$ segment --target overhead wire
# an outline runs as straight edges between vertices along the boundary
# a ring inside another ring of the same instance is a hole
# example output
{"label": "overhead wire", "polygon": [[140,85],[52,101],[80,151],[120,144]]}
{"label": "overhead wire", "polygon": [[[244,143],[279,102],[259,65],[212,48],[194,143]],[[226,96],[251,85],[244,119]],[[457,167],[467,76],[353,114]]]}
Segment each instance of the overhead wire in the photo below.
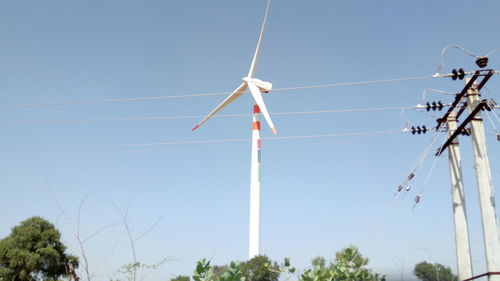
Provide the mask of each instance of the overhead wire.
{"label": "overhead wire", "polygon": [[493,50],[486,54],[485,57],[488,57],[494,53],[498,51],[500,51],[500,49],[496,49],[494,50]]}
{"label": "overhead wire", "polygon": [[[418,193],[417,196],[420,197],[423,195],[430,179],[433,173],[437,162],[440,157],[441,156],[436,156],[430,169],[422,187]],[[419,202],[414,202],[414,204],[412,210],[413,211],[418,203]],[[443,143],[444,145],[444,142]]]}
{"label": "overhead wire", "polygon": [[[401,202],[404,197],[400,197],[400,200],[397,201],[395,206],[394,204],[395,200],[401,192],[396,192],[389,202],[387,203],[382,211],[382,216],[377,220],[384,221],[392,213],[397,209],[398,209]],[[416,167],[422,165],[422,163],[425,159],[432,146],[440,134],[440,131],[436,131],[428,145],[424,148],[422,152],[419,156],[414,166],[410,171],[415,172]],[[402,236],[405,232],[413,216],[415,207],[414,205],[411,210],[406,216],[403,223],[400,231],[399,236]],[[438,157],[436,157],[428,175],[425,181],[426,186],[435,168],[435,164],[437,161]],[[378,222],[373,225],[382,225]],[[373,232],[371,232],[371,236],[373,236]]]}
{"label": "overhead wire", "polygon": [[415,177],[419,168],[421,167],[434,143],[439,135],[440,131],[436,131],[427,145],[426,145],[409,171],[408,175],[405,178],[402,183],[389,201],[384,208],[382,212],[382,218],[384,219],[397,209],[398,209],[404,198],[411,188],[412,185],[410,183]]}
{"label": "overhead wire", "polygon": [[[408,185],[415,175],[416,172],[420,167],[425,160],[430,149],[431,148],[440,132],[441,127],[437,127],[435,132],[430,141],[418,157],[416,161],[410,170],[408,175],[403,182],[401,186],[407,189],[411,187],[411,185]],[[450,95],[454,94],[449,92],[434,89],[430,88],[426,88],[422,93],[421,98],[418,103],[414,108],[418,109],[426,107],[423,103],[426,97],[427,92],[432,92],[436,93]],[[405,120],[406,124],[405,125],[407,130],[407,124],[409,120],[405,118],[404,113],[405,109],[401,110],[401,115]],[[443,54],[446,49],[450,47],[455,47],[453,46],[446,46],[442,53]],[[400,189],[395,195],[399,195]],[[406,193],[402,196],[404,197]],[[448,104],[445,106],[449,106]]]}
{"label": "overhead wire", "polygon": [[418,103],[418,105],[424,106],[423,103],[424,99],[425,100],[427,92],[431,92],[436,93],[447,95],[456,95],[456,93],[453,93],[440,90],[429,88],[425,88],[423,92],[421,98]]}
{"label": "overhead wire", "polygon": [[[418,111],[427,115],[429,115],[434,118],[434,116],[433,116],[427,112],[418,110],[423,109],[430,105],[425,106],[423,103],[426,98],[426,96],[427,92],[431,92],[448,95],[454,95],[457,93],[452,93],[440,90],[429,88],[427,88],[423,90],[422,95],[416,106],[403,108],[402,109],[400,113],[402,120],[403,118],[404,124],[404,128],[409,130],[410,122],[409,117],[408,119],[405,115],[405,111],[408,109],[414,109]],[[450,104],[445,104],[442,106],[448,106],[452,104]]]}
{"label": "overhead wire", "polygon": [[[145,147],[156,146],[177,145],[204,144],[241,142],[250,142],[252,138],[237,138],[233,139],[202,140],[194,141],[186,141],[164,142],[141,143],[125,144],[92,145],[72,146],[57,146],[35,147],[13,148],[0,148],[0,152],[10,152],[33,151],[43,151],[66,150],[98,149],[116,148],[135,147]],[[324,134],[316,135],[291,136],[283,137],[262,138],[262,140],[270,141],[275,140],[309,139],[318,138],[338,137],[359,136],[378,135],[382,135],[402,132],[402,130],[387,130],[385,131],[359,132],[351,133]]]}
{"label": "overhead wire", "polygon": [[[438,160],[439,160],[440,156],[436,156],[427,175],[427,176],[421,189],[417,195],[420,198],[423,194],[434,171]],[[401,230],[401,235],[403,235],[413,216],[414,211],[418,203],[416,200],[415,201],[410,212],[405,219],[403,226]],[[446,141],[446,140],[442,143],[443,145]]]}
{"label": "overhead wire", "polygon": [[[403,181],[394,195],[385,208],[385,212],[384,217],[389,216],[394,210],[398,209],[406,195],[410,190],[412,185],[410,183],[416,176],[417,172],[423,164],[430,150],[434,144],[441,131],[440,132],[440,128],[436,128],[436,131],[427,145],[420,154],[411,169],[407,177]],[[412,216],[414,207],[413,207],[411,211],[407,216],[404,221],[400,234],[401,236],[404,232]],[[402,191],[404,192],[402,196],[400,196]],[[404,187],[405,191],[402,190]]]}
{"label": "overhead wire", "polygon": [[496,112],[497,111],[493,110],[491,111],[496,118],[499,123],[500,123],[500,118]]}
{"label": "overhead wire", "polygon": [[[470,51],[458,45],[449,45],[444,47],[441,53],[440,58],[440,65],[436,68],[436,73],[432,76],[437,77],[443,76],[440,73],[444,66],[444,55],[446,51],[450,48],[455,48],[462,51],[463,52],[468,55],[477,59],[481,58],[481,56],[476,55]],[[486,58],[488,57],[499,50],[500,50],[500,49],[496,49],[489,52],[486,55],[482,56],[482,57]]]}
{"label": "overhead wire", "polygon": [[491,100],[495,100],[494,97],[494,96],[486,85],[484,85],[483,88],[484,89],[486,90],[487,94]]}
{"label": "overhead wire", "polygon": [[[498,115],[495,110],[496,109],[500,108],[496,104],[495,97],[494,99],[494,94],[492,93],[491,92],[487,86],[483,86],[484,90],[485,88],[490,99],[490,106],[492,109],[490,112],[494,115],[498,122],[500,123],[500,119]],[[489,115],[489,113],[487,110],[486,113],[492,125],[497,133],[498,135],[499,133],[493,121]],[[500,50],[499,48],[498,50]]]}
{"label": "overhead wire", "polygon": [[[209,93],[191,94],[168,96],[144,97],[123,98],[109,99],[86,100],[76,101],[69,101],[49,103],[29,104],[5,105],[0,106],[0,109],[28,108],[39,107],[61,106],[66,105],[92,104],[105,103],[125,102],[142,101],[153,101],[160,100],[175,99],[221,95],[226,95],[232,92],[217,92]],[[436,78],[430,75],[418,76],[398,78],[377,80],[360,81],[354,82],[335,83],[315,85],[280,88],[273,89],[272,92],[281,91],[309,89],[331,87],[348,86],[372,84],[414,80]],[[445,77],[444,75],[439,77]]]}
{"label": "overhead wire", "polygon": [[[229,149],[236,149],[247,148],[249,147],[240,141],[239,145],[225,146],[197,147],[193,147],[175,148],[167,150],[169,151],[195,151],[222,150],[226,151]],[[282,143],[278,144],[266,144],[262,146],[266,148],[285,147],[292,147],[311,146],[311,144],[305,143],[289,143],[285,144]],[[333,141],[329,142],[316,142],[312,144],[316,146],[323,145],[341,145],[354,143],[354,141]],[[88,153],[104,154],[130,152],[130,150],[107,150],[105,151],[92,151]],[[156,147],[158,148],[144,149],[136,149],[132,152],[148,152],[165,151],[165,149]]]}
{"label": "overhead wire", "polygon": [[[440,132],[440,130],[436,130],[436,131],[431,139],[427,145],[421,153],[414,164],[410,170],[410,174],[416,175],[415,174],[421,166],[425,160],[428,154],[428,153],[432,147]],[[404,181],[403,186],[408,183],[411,179],[408,179]]]}
{"label": "overhead wire", "polygon": [[[82,119],[70,120],[72,119],[62,120],[35,120],[13,121],[0,121],[0,125],[9,125],[32,124],[57,123],[78,123],[101,122],[126,121],[156,121],[178,119],[197,119],[205,117],[201,115],[185,115],[183,116],[169,116],[147,117],[135,117],[113,118]],[[314,114],[337,113],[362,112],[379,111],[388,111],[412,108],[415,106],[407,106],[405,107],[391,107],[369,108],[340,109],[329,110],[309,111],[281,112],[271,113],[271,115],[281,116],[286,115],[301,115]],[[214,118],[243,117],[251,116],[253,114],[227,114],[215,115]]]}
{"label": "overhead wire", "polygon": [[[426,98],[427,92],[432,92],[447,95],[456,95],[456,93],[452,93],[440,90],[430,88],[426,88],[423,92],[421,98],[418,102],[418,103],[414,108],[418,111],[434,118],[436,117],[434,116],[428,112],[422,111],[418,109],[423,109],[427,107],[427,111],[428,111],[428,106],[430,105],[424,105],[423,103]],[[401,112],[402,117],[405,121],[405,126],[408,127],[410,122],[409,123],[409,119],[405,117],[404,112],[407,109],[403,109]],[[449,106],[452,104],[445,104],[442,106]]]}
{"label": "overhead wire", "polygon": [[475,58],[479,58],[476,55],[462,47],[457,45],[446,45],[441,52],[440,59],[440,64],[437,68],[436,70],[436,74],[439,75],[441,71],[445,64],[444,63],[444,56],[446,51],[450,48],[454,48],[458,49],[467,54]]}
{"label": "overhead wire", "polygon": [[493,105],[493,107],[491,111],[491,112],[495,117],[500,124],[500,118],[495,109],[499,109],[500,107],[495,105]]}
{"label": "overhead wire", "polygon": [[500,134],[500,133],[493,121],[493,120],[489,114],[489,112],[487,111],[485,112],[487,117],[490,122],[490,123],[494,129],[497,135]]}
{"label": "overhead wire", "polygon": [[[413,217],[414,211],[418,202],[414,202],[411,210],[408,214],[405,219],[402,227],[400,233],[401,237],[404,234],[410,222]],[[428,183],[430,178],[434,171],[437,162],[440,157],[436,156],[430,169],[424,182],[424,184],[421,190],[417,195],[418,196],[422,196],[423,193]],[[437,136],[438,134],[434,135]]]}
{"label": "overhead wire", "polygon": [[[368,232],[373,236],[373,232],[377,231],[377,228],[382,228],[382,222],[386,220],[389,215],[399,208],[401,202],[404,196],[400,197],[401,200],[395,201],[401,192],[396,192],[392,197],[385,205],[377,219],[372,223],[369,229],[373,230]],[[440,132],[441,131],[436,131],[428,145],[425,147],[412,168],[410,174],[413,174],[410,180],[408,176],[405,180],[409,181],[413,179],[418,168],[422,164]],[[406,217],[402,226],[400,236],[404,233],[406,228],[410,221],[413,213],[414,206],[411,211]],[[433,172],[437,156],[431,169]],[[426,185],[430,177],[428,174],[425,185]],[[409,191],[407,191],[404,195]],[[397,203],[394,205],[395,202]]]}

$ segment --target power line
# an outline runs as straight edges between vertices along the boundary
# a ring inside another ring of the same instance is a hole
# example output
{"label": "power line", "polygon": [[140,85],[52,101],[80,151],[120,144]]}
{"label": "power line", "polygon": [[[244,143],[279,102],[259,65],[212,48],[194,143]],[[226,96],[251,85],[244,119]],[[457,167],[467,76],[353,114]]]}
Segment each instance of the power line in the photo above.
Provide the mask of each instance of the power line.
{"label": "power line", "polygon": [[370,84],[383,83],[395,82],[402,81],[419,80],[421,79],[438,78],[445,77],[445,75],[435,76],[429,75],[425,75],[427,76],[419,76],[399,78],[388,79],[378,80],[373,80],[353,82],[336,83],[328,84],[324,84],[308,86],[284,88],[273,89],[273,91],[281,91],[290,90],[305,89],[320,88],[329,87],[350,86]]}
{"label": "power line", "polygon": [[485,114],[489,120],[497,135],[500,134],[500,133],[493,121],[487,110],[485,113]]}
{"label": "power line", "polygon": [[[43,151],[66,150],[96,149],[118,148],[131,147],[147,147],[156,146],[179,145],[204,144],[223,143],[246,142],[252,141],[250,138],[239,138],[235,139],[204,140],[194,141],[163,142],[127,144],[91,145],[77,146],[57,146],[13,148],[0,148],[0,152],[10,152],[33,151]],[[382,135],[404,132],[401,130],[387,130],[385,131],[359,132],[355,133],[348,133],[326,134],[315,135],[295,136],[282,137],[262,138],[262,139],[267,141],[280,140],[305,139],[337,137],[357,136]]]}
{"label": "power line", "polygon": [[[216,92],[210,93],[191,94],[168,96],[146,97],[124,98],[109,99],[93,100],[71,101],[50,103],[30,104],[6,105],[0,106],[0,109],[28,108],[39,107],[45,107],[69,105],[90,104],[123,102],[144,101],[150,101],[175,99],[210,96],[230,94],[232,92]],[[434,78],[447,77],[447,75],[431,76],[427,75],[425,76],[421,76],[397,78],[389,79],[352,82],[336,83],[294,87],[280,88],[273,89],[273,91],[282,91],[295,90],[319,88],[331,87],[348,86],[372,84],[414,80]]]}
{"label": "power line", "polygon": [[[446,52],[449,48],[455,48],[462,51],[463,52],[468,55],[477,59],[480,59],[481,57],[476,55],[470,51],[458,45],[448,45],[444,47],[441,53],[440,60],[440,65],[437,67],[435,76],[436,75],[440,75],[440,72],[444,66],[444,56]],[[487,53],[483,58],[487,58],[488,57],[492,54],[499,50],[500,49],[495,49],[497,50],[493,50]]]}
{"label": "power line", "polygon": [[[101,122],[126,121],[159,121],[164,120],[187,119],[197,119],[202,118],[205,116],[197,115],[186,115],[182,116],[170,116],[148,117],[135,117],[113,118],[84,119],[68,120],[37,120],[15,121],[0,121],[0,125],[10,125],[33,124],[62,123],[78,123]],[[309,111],[287,112],[270,113],[272,115],[299,115],[314,114],[337,113],[359,112],[382,111],[387,111],[417,108],[414,106],[406,107],[393,107],[371,108],[340,109],[331,110]],[[217,115],[213,118],[238,117],[245,117],[253,115],[251,114],[226,114],[224,115]]]}

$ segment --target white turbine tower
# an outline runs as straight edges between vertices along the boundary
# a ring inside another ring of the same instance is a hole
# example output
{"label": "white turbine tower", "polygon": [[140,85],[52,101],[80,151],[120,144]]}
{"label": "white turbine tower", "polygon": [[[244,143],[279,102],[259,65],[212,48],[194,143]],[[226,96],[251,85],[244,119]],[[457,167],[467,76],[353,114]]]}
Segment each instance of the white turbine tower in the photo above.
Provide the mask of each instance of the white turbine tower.
{"label": "white turbine tower", "polygon": [[242,79],[243,83],[237,88],[220,104],[193,128],[192,130],[196,129],[206,121],[232,102],[238,98],[249,88],[255,102],[253,110],[252,145],[251,164],[250,204],[249,244],[249,259],[250,259],[260,254],[260,151],[261,147],[260,132],[260,113],[262,112],[273,134],[277,133],[266,107],[262,97],[261,92],[268,93],[272,88],[272,84],[253,77],[259,56],[263,35],[266,23],[271,0],[268,0],[264,20],[261,29],[255,53],[247,76]]}

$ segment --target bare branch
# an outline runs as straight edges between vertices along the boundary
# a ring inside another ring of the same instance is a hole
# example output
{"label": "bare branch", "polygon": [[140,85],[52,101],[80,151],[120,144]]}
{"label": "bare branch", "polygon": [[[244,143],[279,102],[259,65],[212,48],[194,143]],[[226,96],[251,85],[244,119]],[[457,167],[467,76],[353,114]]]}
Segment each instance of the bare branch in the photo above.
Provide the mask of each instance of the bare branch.
{"label": "bare branch", "polygon": [[96,266],[96,271],[100,269],[100,268],[103,264],[111,255],[114,251],[118,244],[118,243],[125,232],[122,232],[118,237],[112,247],[108,253],[101,262],[101,263]]}
{"label": "bare branch", "polygon": [[[137,281],[137,269],[144,266],[137,261],[137,257],[135,244],[138,240],[142,238],[152,231],[159,223],[163,217],[159,217],[155,223],[148,229],[140,235],[134,238],[132,231],[130,227],[130,223],[128,220],[128,216],[130,209],[131,204],[139,192],[139,191],[133,195],[131,199],[128,203],[125,212],[122,211],[116,203],[112,200],[108,198],[107,199],[114,207],[119,214],[122,220],[121,224],[122,223],[125,227],[125,231],[127,235],[129,242],[132,254],[133,261],[131,265],[132,273],[132,281]],[[156,268],[160,265],[168,260],[167,258],[163,260],[159,264],[145,267],[147,269],[152,269]],[[144,276],[145,276],[143,270],[141,273],[140,280],[143,280]]]}
{"label": "bare branch", "polygon": [[134,241],[135,242],[142,238],[148,234],[150,232],[158,225],[162,218],[163,217],[159,217],[155,223],[146,231],[142,234],[135,238]]}
{"label": "bare branch", "polygon": [[[69,243],[65,243],[68,247],[76,252],[79,252],[83,258],[82,267],[85,272],[85,276],[87,281],[92,281],[96,273],[90,271],[89,260],[84,245],[87,241],[99,234],[105,230],[117,225],[121,224],[122,222],[115,223],[107,225],[99,229],[84,239],[81,238],[81,216],[84,204],[87,200],[90,197],[91,193],[87,194],[80,202],[77,214],[76,227],[73,223],[73,219],[70,218],[66,209],[64,209],[52,191],[47,174],[45,180],[47,188],[53,200],[60,210],[61,210],[57,217],[56,222],[58,223],[61,218],[64,218],[64,223],[68,224],[72,233],[79,245],[79,249],[73,248]],[[110,251],[104,260],[106,260],[112,253],[115,249],[121,237],[121,234],[117,239]],[[95,268],[99,268],[100,264],[99,266]]]}
{"label": "bare branch", "polygon": [[81,201],[78,208],[77,219],[77,234],[76,238],[80,246],[81,251],[84,262],[83,267],[88,281],[91,281],[92,279],[93,274],[90,273],[89,266],[88,258],[87,257],[84,246],[84,242],[80,237],[80,228],[81,210],[85,201],[87,200],[90,195],[90,193],[88,193]]}
{"label": "bare branch", "polygon": [[123,213],[116,203],[110,199],[106,199],[110,202],[111,202],[121,217],[128,237],[132,253],[133,261],[133,268],[132,266],[133,273],[133,281],[136,281],[137,271],[137,260],[135,247],[134,240],[131,233],[129,225],[127,221],[128,211],[128,207],[130,206],[131,202],[131,200],[127,206],[127,210]]}
{"label": "bare branch", "polygon": [[114,226],[122,224],[123,222],[120,221],[120,222],[113,223],[105,226],[101,228],[92,234],[87,237],[88,238],[83,239],[83,242],[85,242],[89,240],[97,235],[103,231]]}

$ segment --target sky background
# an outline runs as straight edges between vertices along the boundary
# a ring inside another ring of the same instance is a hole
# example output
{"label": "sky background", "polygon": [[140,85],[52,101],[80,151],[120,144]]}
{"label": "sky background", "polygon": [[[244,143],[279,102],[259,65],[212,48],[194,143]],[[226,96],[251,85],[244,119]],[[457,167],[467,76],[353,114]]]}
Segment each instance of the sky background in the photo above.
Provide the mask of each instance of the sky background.
{"label": "sky background", "polygon": [[[215,265],[248,258],[248,239],[251,114],[253,103],[250,95],[244,95],[219,114],[246,114],[239,117],[212,118],[194,133],[190,129],[239,85],[249,69],[267,2],[263,0],[159,1],[16,1],[0,0],[0,237],[8,236],[11,227],[36,214],[54,222],[71,254],[82,255],[74,233],[86,237],[122,220],[113,203],[127,214],[134,238],[147,234],[135,242],[138,261],[151,264],[170,258],[163,266],[145,276],[143,280],[166,280],[179,274],[191,275],[197,260],[206,257]],[[399,280],[402,271],[408,281],[414,264],[423,260],[442,263],[456,269],[455,251],[447,152],[434,163],[434,152],[445,137],[440,133],[416,174],[411,191],[394,196],[397,190],[435,134],[415,135],[400,131],[407,125],[434,127],[441,112],[406,110],[402,116],[400,107],[417,105],[426,87],[453,93],[461,91],[465,82],[442,77],[386,83],[273,91],[263,97],[270,113],[280,113],[385,108],[397,109],[333,113],[271,115],[279,133],[276,138],[263,123],[261,252],[278,261],[288,256],[300,271],[309,266],[311,258],[320,255],[332,260],[334,253],[351,244],[357,245],[375,271],[389,274],[390,279]],[[444,46],[455,43],[480,56],[499,48],[500,1],[466,1],[272,1],[256,76],[280,88],[434,75]],[[95,280],[108,280],[121,266],[133,260],[123,224],[103,229],[84,244]],[[486,272],[470,139],[461,136],[464,174],[474,273]],[[500,153],[495,128],[485,117],[488,147],[496,195],[500,178]],[[446,52],[443,74],[460,67],[468,71],[475,70],[474,58],[454,48]],[[213,94],[209,95],[140,101],[84,103],[80,101]],[[494,75],[482,95],[499,99],[500,80]],[[424,101],[452,102],[452,96],[428,92]],[[491,55],[489,67],[499,69],[500,51]],[[324,135],[381,132],[381,134],[317,137]],[[413,199],[422,191],[422,201],[415,206]],[[53,106],[42,105],[64,102],[78,103]],[[123,121],[104,121],[110,118],[127,118]],[[497,129],[500,122],[490,113]],[[150,120],[170,116],[176,119]],[[129,120],[143,117],[149,120]]]}

